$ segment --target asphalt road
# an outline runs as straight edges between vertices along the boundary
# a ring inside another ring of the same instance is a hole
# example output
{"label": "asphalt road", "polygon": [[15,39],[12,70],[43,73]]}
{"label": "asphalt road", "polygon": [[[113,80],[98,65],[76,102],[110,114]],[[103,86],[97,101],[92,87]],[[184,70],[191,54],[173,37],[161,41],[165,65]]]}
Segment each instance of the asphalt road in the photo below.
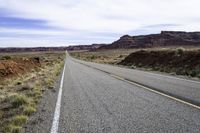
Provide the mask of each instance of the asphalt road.
{"label": "asphalt road", "polygon": [[200,106],[200,81],[186,80],[188,79],[179,78],[172,76],[157,74],[155,73],[138,70],[124,68],[120,67],[116,67],[109,65],[100,64],[89,62],[82,61],[74,59],[73,60],[80,63],[109,73],[114,74],[137,83],[154,89],[172,96],[177,97],[184,100],[194,104]]}
{"label": "asphalt road", "polygon": [[58,107],[60,113],[55,113],[54,116],[59,116],[58,122],[60,122],[53,125],[58,127],[56,131],[52,131],[52,133],[110,133],[168,133],[200,133],[200,111],[199,109],[179,101],[147,90],[140,86],[129,83],[113,76],[110,73],[117,75],[126,79],[131,80],[143,85],[157,90],[168,95],[177,97],[192,103],[198,104],[200,100],[200,82],[192,81],[159,75],[136,70],[133,70],[105,65],[85,62],[73,59],[68,56],[66,60],[66,67],[65,67],[62,90],[61,103]]}

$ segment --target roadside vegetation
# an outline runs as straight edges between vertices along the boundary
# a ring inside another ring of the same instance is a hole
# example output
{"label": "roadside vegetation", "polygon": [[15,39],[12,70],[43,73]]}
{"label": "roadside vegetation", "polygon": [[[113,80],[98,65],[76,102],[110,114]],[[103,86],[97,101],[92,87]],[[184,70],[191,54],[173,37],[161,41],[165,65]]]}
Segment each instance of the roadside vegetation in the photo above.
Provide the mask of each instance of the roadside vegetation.
{"label": "roadside vegetation", "polygon": [[170,49],[156,50],[141,50],[133,53],[128,56],[118,64],[123,65],[129,66],[133,68],[143,68],[146,70],[150,70],[164,72],[176,75],[185,75],[191,77],[196,77],[200,78],[200,49],[189,49],[189,50],[182,48],[176,48],[178,49],[168,50]]}
{"label": "roadside vegetation", "polygon": [[33,53],[29,54],[6,55],[0,55],[0,121],[0,133],[19,133],[22,129],[23,125],[28,121],[29,117],[37,111],[37,105],[44,92],[49,89],[54,89],[54,84],[62,69],[63,68],[65,55],[64,53]]}
{"label": "roadside vegetation", "polygon": [[125,50],[127,49],[111,50],[104,50],[92,52],[86,52],[88,51],[80,52],[81,51],[75,52],[77,51],[69,53],[73,56],[73,57],[84,60],[99,63],[109,64],[116,65],[127,66],[133,69],[139,69],[153,71],[158,71],[168,73],[174,75],[182,75],[190,77],[196,77],[200,78],[200,48],[198,47],[185,47],[187,48],[181,47],[166,47],[164,48],[160,48],[138,49],[133,49]]}
{"label": "roadside vegetation", "polygon": [[82,60],[95,62],[97,63],[112,64],[116,64],[118,63],[127,56],[131,53],[137,50],[135,49],[117,49],[115,50],[107,50],[91,51],[73,51],[69,52],[71,56]]}

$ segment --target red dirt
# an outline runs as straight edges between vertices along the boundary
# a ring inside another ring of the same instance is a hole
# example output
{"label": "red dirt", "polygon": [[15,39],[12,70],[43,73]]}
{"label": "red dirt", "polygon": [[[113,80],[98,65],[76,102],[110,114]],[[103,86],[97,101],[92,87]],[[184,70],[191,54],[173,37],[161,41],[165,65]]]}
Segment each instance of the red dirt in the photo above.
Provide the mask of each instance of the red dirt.
{"label": "red dirt", "polygon": [[0,79],[4,79],[8,77],[18,76],[22,74],[26,74],[25,73],[30,71],[35,68],[37,68],[41,66],[41,64],[38,58],[25,58],[23,59],[18,59],[4,60],[0,60]]}
{"label": "red dirt", "polygon": [[183,75],[189,75],[193,77],[200,77],[200,50],[190,50],[186,51],[178,50],[154,51],[146,51],[143,50],[132,53],[123,60],[119,63],[119,64],[123,65],[140,67],[147,68],[152,68],[153,70],[157,70],[165,72],[175,72],[176,74]]}

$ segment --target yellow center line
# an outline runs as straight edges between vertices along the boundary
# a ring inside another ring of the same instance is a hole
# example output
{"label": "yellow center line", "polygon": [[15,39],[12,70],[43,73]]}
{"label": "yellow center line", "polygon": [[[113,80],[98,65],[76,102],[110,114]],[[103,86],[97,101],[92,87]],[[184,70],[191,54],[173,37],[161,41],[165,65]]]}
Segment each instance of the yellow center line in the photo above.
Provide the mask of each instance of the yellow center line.
{"label": "yellow center line", "polygon": [[124,79],[124,78],[117,75],[110,74],[110,76],[111,76],[115,78],[131,84],[139,87],[152,92],[168,98],[173,100],[187,105],[193,107],[197,109],[200,109],[200,106],[195,105],[186,101],[180,99],[166,94],[155,90],[145,86],[138,84],[134,82],[132,82],[128,80]]}
{"label": "yellow center line", "polygon": [[139,84],[134,82],[135,81],[130,81],[124,78],[117,75],[113,74],[107,72],[91,66],[78,62],[76,63],[79,63],[88,67],[90,67],[96,70],[100,70],[100,71],[104,72],[112,77],[113,77],[120,80],[128,83],[139,87],[149,91],[160,95],[166,97],[170,99],[181,103],[192,107],[198,109],[200,109],[200,106],[196,105],[186,101],[180,99],[169,95],[156,90],[145,86]]}

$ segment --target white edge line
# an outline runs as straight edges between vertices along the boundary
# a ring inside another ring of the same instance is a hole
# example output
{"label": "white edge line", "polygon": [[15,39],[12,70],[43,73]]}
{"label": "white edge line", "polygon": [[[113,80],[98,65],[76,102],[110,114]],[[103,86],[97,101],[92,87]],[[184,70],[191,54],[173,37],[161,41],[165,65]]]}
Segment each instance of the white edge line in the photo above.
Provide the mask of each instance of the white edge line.
{"label": "white edge line", "polygon": [[57,99],[55,110],[54,115],[53,121],[50,133],[57,133],[59,124],[60,112],[61,104],[62,96],[63,84],[64,80],[64,76],[66,64],[66,60],[65,58],[65,62],[62,74],[61,83],[60,81],[60,86]]}

